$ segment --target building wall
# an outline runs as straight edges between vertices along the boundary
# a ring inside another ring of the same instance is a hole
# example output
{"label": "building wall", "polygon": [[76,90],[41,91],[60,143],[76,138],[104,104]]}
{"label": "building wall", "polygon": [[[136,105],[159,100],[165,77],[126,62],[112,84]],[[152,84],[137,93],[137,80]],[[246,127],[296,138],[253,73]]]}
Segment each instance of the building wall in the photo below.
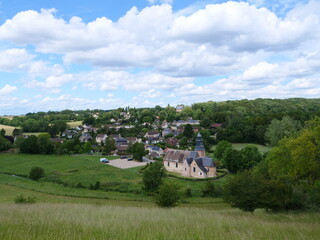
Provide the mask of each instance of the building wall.
{"label": "building wall", "polygon": [[[163,164],[164,162],[164,167],[165,167],[167,171],[180,173],[181,174],[183,168],[182,163],[178,163],[174,162],[164,161]],[[169,162],[169,167],[168,165]]]}

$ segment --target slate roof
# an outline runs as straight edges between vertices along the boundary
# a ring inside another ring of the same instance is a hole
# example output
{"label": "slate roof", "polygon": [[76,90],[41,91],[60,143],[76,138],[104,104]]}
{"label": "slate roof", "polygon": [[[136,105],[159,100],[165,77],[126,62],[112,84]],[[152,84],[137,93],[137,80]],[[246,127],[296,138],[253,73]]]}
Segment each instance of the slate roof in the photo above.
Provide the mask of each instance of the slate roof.
{"label": "slate roof", "polygon": [[178,162],[183,163],[184,160],[188,158],[189,158],[190,152],[191,151],[182,150],[178,150],[170,149],[165,156],[164,160],[174,162]]}

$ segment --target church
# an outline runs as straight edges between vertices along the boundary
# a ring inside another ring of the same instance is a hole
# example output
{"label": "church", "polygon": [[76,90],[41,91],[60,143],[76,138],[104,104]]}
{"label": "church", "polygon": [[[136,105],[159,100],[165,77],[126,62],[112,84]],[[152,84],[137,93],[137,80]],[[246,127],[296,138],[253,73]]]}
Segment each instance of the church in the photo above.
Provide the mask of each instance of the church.
{"label": "church", "polygon": [[202,137],[199,132],[196,139],[196,145],[193,151],[169,149],[166,154],[163,161],[165,169],[170,172],[175,172],[181,174],[182,176],[189,177],[201,178],[216,177],[216,168],[215,164],[211,158],[206,156],[205,150]]}

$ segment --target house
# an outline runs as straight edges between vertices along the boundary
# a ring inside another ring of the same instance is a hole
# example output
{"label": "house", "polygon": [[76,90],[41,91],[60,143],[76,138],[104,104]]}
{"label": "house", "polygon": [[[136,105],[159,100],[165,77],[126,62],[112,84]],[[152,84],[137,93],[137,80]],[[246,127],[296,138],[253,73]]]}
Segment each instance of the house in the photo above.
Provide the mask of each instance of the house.
{"label": "house", "polygon": [[129,145],[117,145],[116,148],[118,154],[126,154],[129,148]]}
{"label": "house", "polygon": [[96,137],[96,141],[98,144],[105,143],[106,139],[107,139],[107,135],[105,134],[98,134]]}
{"label": "house", "polygon": [[159,156],[164,154],[162,153],[164,153],[162,148],[161,148],[157,146],[147,145],[144,147],[146,148],[144,149],[149,151],[149,155],[151,153],[155,153]]}
{"label": "house", "polygon": [[79,141],[82,142],[87,142],[92,140],[93,139],[91,135],[87,134],[84,134],[80,136]]}
{"label": "house", "polygon": [[199,133],[196,140],[196,145],[194,151],[178,150],[170,149],[166,152],[163,163],[167,171],[171,172],[175,172],[187,177],[203,178],[214,177],[216,176],[216,166],[212,159],[212,158],[205,156],[205,149],[203,144],[203,140],[201,134]]}
{"label": "house", "polygon": [[115,140],[115,145],[118,146],[128,145],[129,144],[127,140],[128,139],[126,139],[122,137],[118,138]]}
{"label": "house", "polygon": [[179,140],[177,138],[171,137],[172,138],[167,138],[165,141],[166,144],[171,146],[174,147],[179,147]]}
{"label": "house", "polygon": [[70,139],[74,138],[77,134],[78,136],[78,131],[76,130],[66,130],[60,135],[63,137]]}
{"label": "house", "polygon": [[178,105],[176,108],[176,112],[180,113],[181,112],[183,111],[184,107],[184,105]]}
{"label": "house", "polygon": [[126,139],[128,143],[129,144],[133,144],[140,141],[139,140],[137,137],[126,137]]}
{"label": "house", "polygon": [[147,140],[145,141],[149,144],[155,144],[160,142],[160,133],[157,131],[151,131],[147,132],[144,136]]}
{"label": "house", "polygon": [[164,120],[161,125],[161,126],[163,129],[168,128],[169,125],[167,121],[165,120]]}

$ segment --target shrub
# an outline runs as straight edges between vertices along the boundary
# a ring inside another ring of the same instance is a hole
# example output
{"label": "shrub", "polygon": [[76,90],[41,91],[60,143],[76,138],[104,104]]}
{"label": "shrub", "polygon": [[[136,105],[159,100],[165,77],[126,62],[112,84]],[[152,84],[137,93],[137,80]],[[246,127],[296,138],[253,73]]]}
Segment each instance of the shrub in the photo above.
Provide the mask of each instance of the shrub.
{"label": "shrub", "polygon": [[29,175],[29,178],[36,181],[43,177],[44,177],[44,169],[43,169],[40,167],[35,167],[31,168]]}
{"label": "shrub", "polygon": [[17,196],[14,200],[15,203],[18,204],[32,204],[36,202],[35,197],[27,197],[27,198],[20,194],[20,195]]}
{"label": "shrub", "polygon": [[192,197],[192,191],[190,187],[189,187],[185,189],[185,194],[184,192],[185,197]]}
{"label": "shrub", "polygon": [[173,182],[166,182],[161,185],[157,194],[155,195],[154,199],[156,204],[161,207],[167,207],[167,208],[171,207],[175,207],[180,199],[181,199],[181,195],[178,190],[179,190],[179,187],[177,183]]}
{"label": "shrub", "polygon": [[214,197],[215,195],[215,186],[213,182],[214,181],[207,181],[203,190],[202,191],[202,195],[205,197]]}

